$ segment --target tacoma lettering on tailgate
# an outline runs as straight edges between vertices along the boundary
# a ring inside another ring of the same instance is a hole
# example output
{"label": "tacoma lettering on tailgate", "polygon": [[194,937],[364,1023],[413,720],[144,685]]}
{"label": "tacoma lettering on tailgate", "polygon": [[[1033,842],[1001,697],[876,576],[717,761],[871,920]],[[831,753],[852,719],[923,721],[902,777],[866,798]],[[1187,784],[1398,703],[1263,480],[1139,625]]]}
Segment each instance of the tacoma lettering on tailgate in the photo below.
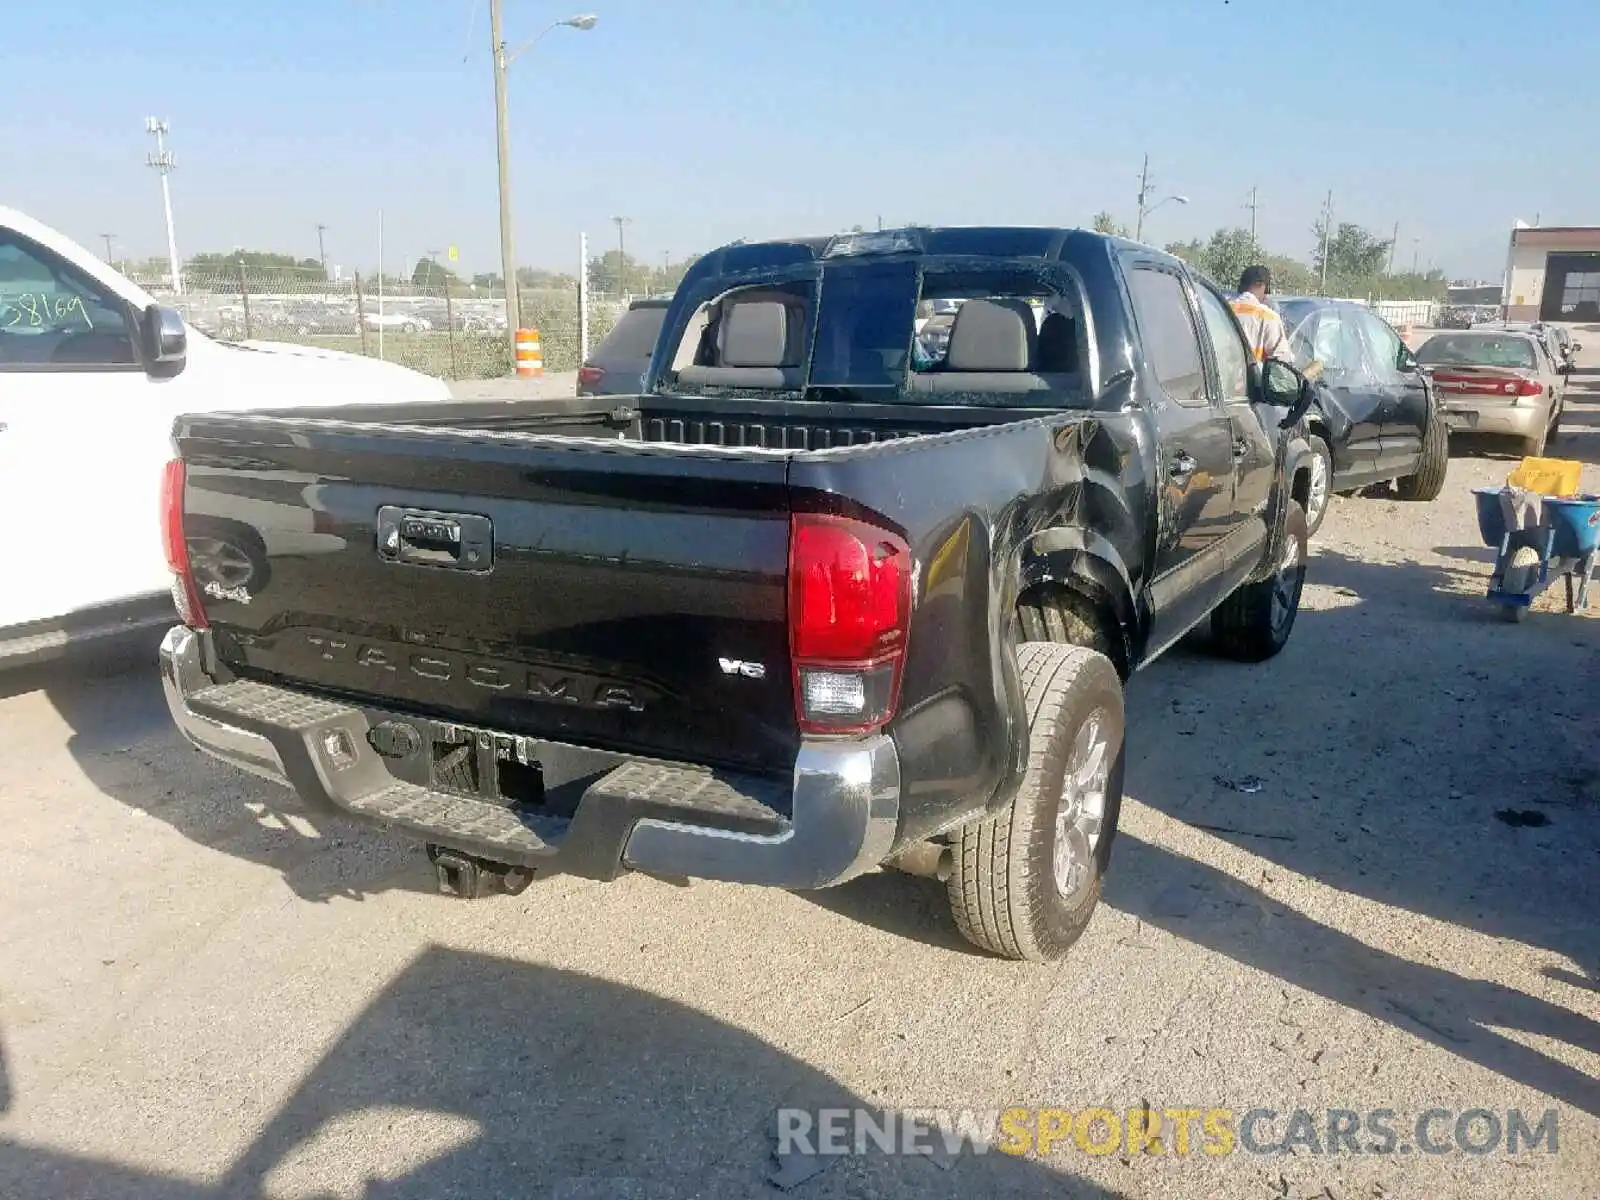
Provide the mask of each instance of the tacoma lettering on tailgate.
{"label": "tacoma lettering on tailgate", "polygon": [[462,682],[485,691],[576,707],[637,712],[644,710],[647,697],[643,689],[602,677],[563,668],[549,668],[485,661],[437,649],[423,651],[387,646],[336,635],[306,634],[306,640],[322,659],[375,673],[404,672],[416,678],[442,684]]}

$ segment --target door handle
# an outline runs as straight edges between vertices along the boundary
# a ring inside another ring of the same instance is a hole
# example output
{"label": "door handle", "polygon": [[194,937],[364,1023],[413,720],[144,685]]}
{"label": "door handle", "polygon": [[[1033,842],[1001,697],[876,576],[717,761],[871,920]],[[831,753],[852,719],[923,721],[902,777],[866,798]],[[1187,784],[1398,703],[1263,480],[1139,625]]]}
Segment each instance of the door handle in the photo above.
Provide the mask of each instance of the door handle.
{"label": "door handle", "polygon": [[1243,438],[1234,439],[1232,446],[1232,454],[1235,459],[1242,459],[1248,452],[1249,448],[1249,444],[1247,440]]}
{"label": "door handle", "polygon": [[1198,464],[1196,460],[1186,452],[1180,451],[1172,460],[1169,467],[1169,475],[1174,479],[1185,479],[1196,471]]}

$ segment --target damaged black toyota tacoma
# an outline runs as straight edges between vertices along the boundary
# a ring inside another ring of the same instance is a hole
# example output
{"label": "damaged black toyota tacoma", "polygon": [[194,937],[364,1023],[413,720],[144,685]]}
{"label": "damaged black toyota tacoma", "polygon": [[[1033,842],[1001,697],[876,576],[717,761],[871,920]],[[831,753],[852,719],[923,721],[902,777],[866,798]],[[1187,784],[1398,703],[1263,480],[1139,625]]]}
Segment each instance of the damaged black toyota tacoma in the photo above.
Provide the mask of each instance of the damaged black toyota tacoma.
{"label": "damaged black toyota tacoma", "polygon": [[[201,750],[295,789],[309,807],[398,830],[426,844],[446,893],[517,892],[539,874],[717,879],[789,889],[826,888],[886,865],[943,879],[961,932],[993,953],[1038,961],[1060,958],[1086,925],[1098,899],[1118,819],[1124,768],[1123,681],[1209,617],[1209,641],[1225,656],[1259,662],[1281,650],[1294,623],[1306,569],[1306,381],[1291,366],[1253,363],[1226,301],[1171,255],[1076,229],[912,229],[729,246],[700,258],[676,292],[639,396],[185,416],[175,424],[162,521],[181,619],[161,647],[166,696],[180,729]],[[235,548],[225,579],[190,550],[187,529]],[[945,338],[918,338],[933,309],[955,310]]]}

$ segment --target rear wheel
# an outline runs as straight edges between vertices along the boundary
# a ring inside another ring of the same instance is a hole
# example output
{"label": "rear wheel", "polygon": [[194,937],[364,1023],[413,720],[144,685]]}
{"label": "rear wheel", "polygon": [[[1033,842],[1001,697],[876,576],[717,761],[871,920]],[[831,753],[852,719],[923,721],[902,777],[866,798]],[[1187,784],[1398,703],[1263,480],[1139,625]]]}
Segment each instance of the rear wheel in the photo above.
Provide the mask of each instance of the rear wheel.
{"label": "rear wheel", "polygon": [[1240,661],[1257,662],[1275,656],[1287,642],[1297,615],[1306,574],[1308,537],[1305,514],[1299,503],[1290,499],[1284,519],[1286,536],[1278,564],[1272,575],[1261,581],[1242,585],[1223,601],[1212,615],[1213,644],[1223,655]]}
{"label": "rear wheel", "polygon": [[1437,498],[1443,489],[1449,465],[1448,431],[1441,420],[1436,416],[1430,420],[1424,435],[1416,473],[1396,480],[1396,490],[1402,500],[1428,502]]}
{"label": "rear wheel", "polygon": [[1104,655],[1118,667],[1119,673],[1125,680],[1127,674],[1122,665],[1123,654],[1092,607],[1081,595],[1062,588],[1047,588],[1028,594],[1019,605],[1019,621],[1024,642],[1052,642],[1086,647]]}
{"label": "rear wheel", "polygon": [[1110,659],[1088,648],[1026,641],[1017,648],[1028,721],[1029,755],[1025,774],[1010,804],[998,815],[958,831],[946,891],[958,930],[973,944],[1007,958],[1047,963],[1062,958],[1088,925],[1097,904],[1120,809],[1124,767],[1124,714],[1121,681]]}

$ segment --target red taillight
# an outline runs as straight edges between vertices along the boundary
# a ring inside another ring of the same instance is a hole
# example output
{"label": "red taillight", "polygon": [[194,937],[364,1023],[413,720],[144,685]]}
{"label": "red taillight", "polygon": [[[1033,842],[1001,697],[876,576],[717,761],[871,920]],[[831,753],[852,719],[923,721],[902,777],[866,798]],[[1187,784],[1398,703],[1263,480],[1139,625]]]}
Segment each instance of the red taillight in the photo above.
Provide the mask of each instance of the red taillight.
{"label": "red taillight", "polygon": [[580,366],[578,373],[578,383],[583,386],[594,386],[599,383],[605,374],[605,369],[587,364]]}
{"label": "red taillight", "polygon": [[842,517],[796,513],[791,518],[788,587],[788,617],[797,722],[806,733],[861,733],[879,729],[891,719],[897,705],[910,616],[913,566],[909,547],[901,537],[861,521]]}
{"label": "red taillight", "polygon": [[207,628],[207,619],[192,572],[183,527],[183,507],[186,477],[185,463],[180,459],[173,459],[167,463],[163,473],[161,496],[161,522],[163,546],[168,566],[174,577],[172,588],[174,603],[180,618],[189,628],[202,629]]}
{"label": "red taillight", "polygon": [[1435,372],[1433,376],[1434,382],[1443,389],[1471,394],[1527,397],[1540,395],[1544,391],[1542,383],[1522,378],[1512,378]]}

